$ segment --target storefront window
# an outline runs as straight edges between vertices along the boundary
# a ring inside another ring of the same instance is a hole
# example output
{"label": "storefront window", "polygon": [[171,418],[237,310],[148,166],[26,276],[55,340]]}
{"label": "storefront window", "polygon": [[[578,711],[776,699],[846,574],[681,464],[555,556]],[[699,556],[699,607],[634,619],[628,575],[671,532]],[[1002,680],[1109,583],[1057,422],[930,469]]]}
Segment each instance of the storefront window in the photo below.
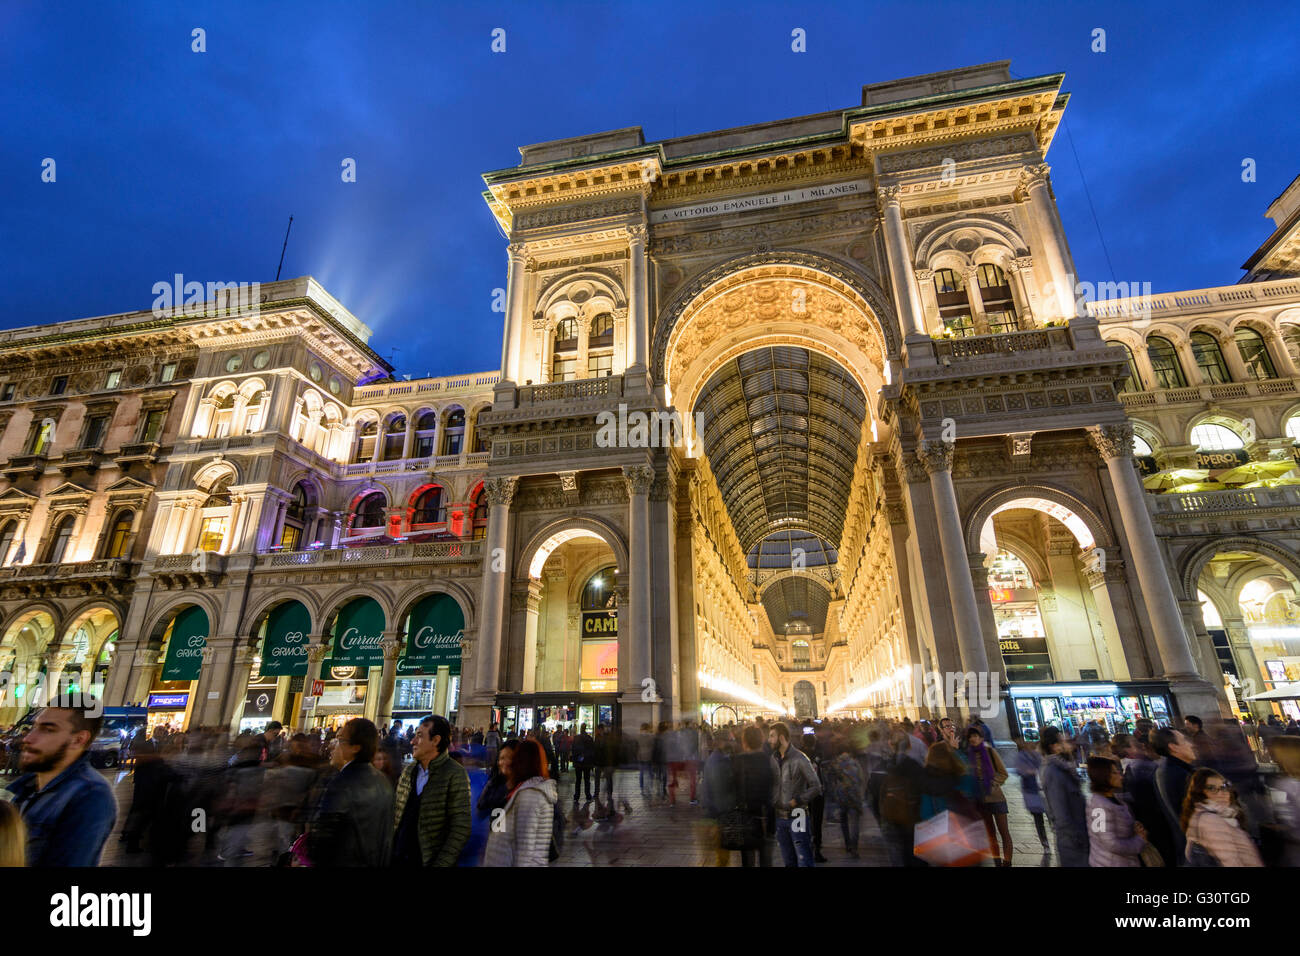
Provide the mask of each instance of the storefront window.
{"label": "storefront window", "polygon": [[999,549],[989,569],[989,591],[997,627],[1000,648],[1009,681],[1046,681],[1054,679],[1045,629],[1039,609],[1037,590],[1029,569],[1021,559],[1009,551]]}

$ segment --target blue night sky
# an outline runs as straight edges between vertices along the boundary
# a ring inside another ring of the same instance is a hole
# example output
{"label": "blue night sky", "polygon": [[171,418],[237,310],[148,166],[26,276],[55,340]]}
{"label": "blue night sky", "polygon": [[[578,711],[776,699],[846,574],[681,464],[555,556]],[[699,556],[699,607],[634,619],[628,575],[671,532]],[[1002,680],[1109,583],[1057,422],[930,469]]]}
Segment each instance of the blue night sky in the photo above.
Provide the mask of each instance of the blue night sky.
{"label": "blue night sky", "polygon": [[[1235,282],[1242,262],[1272,230],[1262,212],[1300,171],[1300,125],[1294,120],[1300,5],[1274,4],[1255,14],[1235,4],[896,4],[520,3],[250,2],[20,3],[0,4],[0,182],[3,328],[149,308],[153,284],[178,272],[198,281],[271,281],[289,216],[296,217],[282,275],[312,274],[376,332],[371,345],[415,376],[495,369],[499,361],[501,315],[491,311],[492,289],[505,284],[505,241],[481,199],[481,172],[517,165],[520,145],[640,124],[651,140],[858,105],[862,84],[1005,58],[1019,77],[1064,71],[1072,99],[1065,115],[1115,273],[1111,274],[1067,135],[1059,134],[1047,158],[1081,279],[1149,282],[1156,292]],[[342,158],[356,158],[357,183],[340,181]],[[791,29],[807,31],[807,53],[790,52]],[[491,53],[491,30],[507,30],[507,53]],[[207,53],[191,52],[192,28],[206,29]],[[1090,52],[1095,27],[1107,30],[1107,53]],[[40,181],[45,156],[57,161],[57,183]],[[1258,182],[1241,182],[1245,157],[1256,160]]]}

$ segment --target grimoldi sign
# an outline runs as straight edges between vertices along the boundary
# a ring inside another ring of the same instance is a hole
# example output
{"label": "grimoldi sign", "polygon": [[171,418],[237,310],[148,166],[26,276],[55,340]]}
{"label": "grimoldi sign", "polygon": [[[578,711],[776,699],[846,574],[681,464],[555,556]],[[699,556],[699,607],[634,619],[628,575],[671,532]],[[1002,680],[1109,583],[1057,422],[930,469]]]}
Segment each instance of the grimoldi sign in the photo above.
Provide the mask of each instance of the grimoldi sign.
{"label": "grimoldi sign", "polygon": [[163,681],[176,681],[197,680],[200,675],[209,623],[206,613],[201,607],[191,606],[181,611],[174,620],[161,676]]}
{"label": "grimoldi sign", "polygon": [[307,645],[310,628],[310,614],[300,602],[290,601],[275,608],[268,617],[267,632],[264,644],[260,674],[267,676],[303,676],[307,673],[308,663]]}
{"label": "grimoldi sign", "polygon": [[847,182],[815,186],[751,196],[734,197],[669,209],[650,211],[649,218],[650,224],[659,224],[693,220],[713,216],[851,195],[864,195],[872,192],[870,181],[864,179]]}

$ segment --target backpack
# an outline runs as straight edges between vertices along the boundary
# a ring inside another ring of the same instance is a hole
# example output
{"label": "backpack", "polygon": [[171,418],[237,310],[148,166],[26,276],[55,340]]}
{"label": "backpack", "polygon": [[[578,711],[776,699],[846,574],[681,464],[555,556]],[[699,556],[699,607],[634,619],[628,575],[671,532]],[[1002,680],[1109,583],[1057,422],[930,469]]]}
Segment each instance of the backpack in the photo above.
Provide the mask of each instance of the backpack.
{"label": "backpack", "polygon": [[883,819],[897,826],[905,827],[914,825],[919,819],[919,808],[909,795],[906,778],[896,771],[890,771],[885,776],[881,785],[880,808]]}
{"label": "backpack", "polygon": [[558,800],[553,809],[553,821],[551,841],[548,853],[548,861],[554,863],[559,857],[563,848],[566,819],[564,813],[560,810]]}

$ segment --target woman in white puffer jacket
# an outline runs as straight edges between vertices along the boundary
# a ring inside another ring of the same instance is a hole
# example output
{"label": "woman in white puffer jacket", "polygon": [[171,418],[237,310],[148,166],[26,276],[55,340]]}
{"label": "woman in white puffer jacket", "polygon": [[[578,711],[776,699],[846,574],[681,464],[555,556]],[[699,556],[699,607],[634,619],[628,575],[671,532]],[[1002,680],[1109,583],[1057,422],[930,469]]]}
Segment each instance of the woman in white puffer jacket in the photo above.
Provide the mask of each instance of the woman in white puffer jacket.
{"label": "woman in white puffer jacket", "polygon": [[553,829],[554,808],[558,799],[556,782],[549,778],[545,755],[539,743],[531,739],[520,742],[511,761],[509,779],[509,796],[504,810],[489,822],[489,832],[484,861],[484,866],[497,867],[548,866]]}

